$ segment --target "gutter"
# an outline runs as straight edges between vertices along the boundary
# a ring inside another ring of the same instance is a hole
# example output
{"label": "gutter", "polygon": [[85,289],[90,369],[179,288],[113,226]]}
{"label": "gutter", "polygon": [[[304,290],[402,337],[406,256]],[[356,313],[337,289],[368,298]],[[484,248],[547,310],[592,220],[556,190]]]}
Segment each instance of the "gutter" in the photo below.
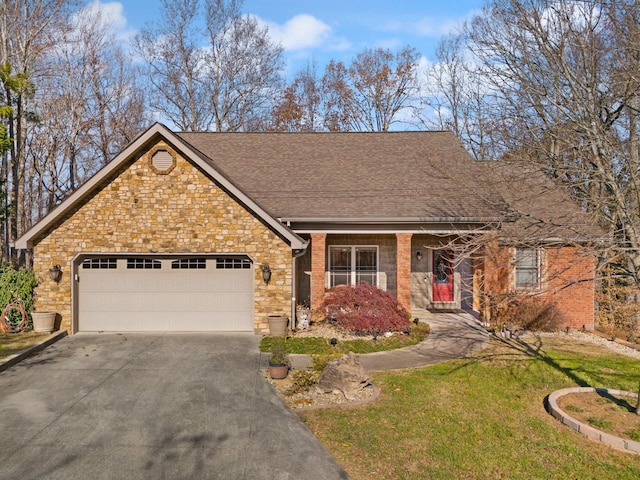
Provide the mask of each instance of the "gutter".
{"label": "gutter", "polygon": [[308,248],[309,242],[306,242],[303,249],[294,250],[292,265],[292,286],[291,309],[291,330],[294,330],[296,325],[296,318],[297,296],[297,288],[296,267],[297,259],[305,254]]}
{"label": "gutter", "polygon": [[373,217],[369,218],[357,217],[278,217],[280,221],[286,224],[305,222],[306,223],[326,223],[339,224],[343,223],[360,224],[371,224],[375,223],[386,224],[419,223],[423,224],[440,223],[472,223],[485,224],[504,220],[504,218],[496,217]]}

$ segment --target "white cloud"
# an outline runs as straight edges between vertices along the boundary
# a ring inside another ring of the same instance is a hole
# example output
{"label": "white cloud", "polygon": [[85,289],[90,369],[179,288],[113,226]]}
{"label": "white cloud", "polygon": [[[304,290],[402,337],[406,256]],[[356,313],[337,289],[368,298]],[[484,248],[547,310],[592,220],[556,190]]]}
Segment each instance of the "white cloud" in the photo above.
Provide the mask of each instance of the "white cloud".
{"label": "white cloud", "polygon": [[126,40],[135,34],[134,30],[128,28],[128,23],[127,19],[124,15],[123,5],[118,2],[111,2],[103,3],[99,0],[95,0],[83,8],[75,15],[79,18],[75,20],[81,23],[81,19],[88,19],[93,22],[98,21],[103,29],[111,30],[119,40]]}
{"label": "white cloud", "polygon": [[376,47],[379,48],[385,49],[392,50],[392,51],[402,47],[404,44],[402,40],[397,38],[390,38],[392,39],[381,40],[376,43]]}
{"label": "white cloud", "polygon": [[471,10],[463,18],[447,18],[431,17],[427,16],[410,21],[397,21],[389,22],[384,29],[385,31],[411,33],[420,37],[439,37],[446,34],[451,33],[460,28],[464,21],[470,19],[480,12],[477,10]]}
{"label": "white cloud", "polygon": [[331,27],[322,21],[311,15],[305,14],[301,14],[295,16],[282,25],[258,19],[259,22],[267,26],[269,30],[269,34],[274,41],[281,43],[285,50],[302,50],[315,48],[327,43],[331,37]]}

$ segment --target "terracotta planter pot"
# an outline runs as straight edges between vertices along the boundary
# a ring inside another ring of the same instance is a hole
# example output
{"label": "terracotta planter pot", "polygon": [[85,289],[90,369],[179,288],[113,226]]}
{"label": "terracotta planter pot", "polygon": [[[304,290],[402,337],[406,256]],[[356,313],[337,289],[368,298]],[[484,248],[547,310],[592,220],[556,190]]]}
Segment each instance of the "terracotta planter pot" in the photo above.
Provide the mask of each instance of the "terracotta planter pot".
{"label": "terracotta planter pot", "polygon": [[285,336],[286,338],[287,333],[288,317],[280,316],[269,316],[268,320],[270,335],[273,336]]}
{"label": "terracotta planter pot", "polygon": [[270,375],[272,379],[284,379],[288,374],[289,366],[287,365],[269,365],[268,369]]}
{"label": "terracotta planter pot", "polygon": [[54,331],[55,327],[56,312],[32,312],[33,330],[36,332],[46,333],[50,333]]}

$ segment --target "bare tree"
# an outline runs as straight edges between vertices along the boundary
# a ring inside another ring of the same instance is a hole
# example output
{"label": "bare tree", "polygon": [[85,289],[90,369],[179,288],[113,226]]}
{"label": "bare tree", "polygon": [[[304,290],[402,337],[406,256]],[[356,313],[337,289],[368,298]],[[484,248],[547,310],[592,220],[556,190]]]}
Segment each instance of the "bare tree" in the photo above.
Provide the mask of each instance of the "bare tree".
{"label": "bare tree", "polygon": [[1,173],[8,190],[8,202],[12,207],[2,225],[2,260],[17,262],[16,252],[10,252],[8,246],[31,220],[22,207],[24,195],[25,150],[29,118],[32,114],[33,87],[41,76],[46,74],[39,61],[55,44],[55,33],[66,27],[74,3],[68,0],[6,0],[0,3],[0,63],[4,69],[1,103],[12,108],[4,119],[11,145],[3,157]]}
{"label": "bare tree", "polygon": [[2,235],[2,261],[18,261],[15,253],[10,259],[9,245],[34,222],[47,213],[98,169],[147,124],[144,112],[145,99],[132,66],[115,44],[112,29],[95,4],[79,10],[77,2],[58,0],[41,1],[12,0],[0,3],[0,49],[2,64],[0,75],[0,102],[7,107],[1,120],[11,141],[6,154],[2,155],[1,174],[8,194],[3,206],[9,213],[0,228]]}
{"label": "bare tree", "polygon": [[[432,104],[451,113],[440,122],[463,137],[466,145],[485,145],[476,157],[497,159],[507,156],[516,161],[541,168],[568,191],[610,234],[612,247],[603,253],[603,260],[616,262],[619,274],[640,288],[640,224],[638,168],[638,97],[640,89],[639,62],[639,2],[602,1],[492,0],[459,36],[445,40],[441,45],[438,84],[443,94]],[[477,114],[466,107],[469,99],[477,98],[476,91],[484,93]],[[480,143],[473,138],[478,132],[488,133]],[[485,128],[478,128],[476,119],[481,119]]]}
{"label": "bare tree", "polygon": [[322,85],[317,73],[317,64],[308,64],[306,68],[297,73],[292,83],[284,89],[277,99],[272,111],[272,129],[276,131],[296,131],[300,132],[319,131],[323,129],[322,121],[323,115],[323,96]]}
{"label": "bare tree", "polygon": [[[199,0],[163,1],[163,24],[143,30],[135,39],[135,47],[145,61],[147,76],[152,87],[151,107],[175,124],[177,128],[188,131],[216,130],[221,131],[251,130],[263,124],[271,109],[271,101],[280,85],[280,71],[283,67],[282,48],[272,43],[265,28],[260,27],[254,18],[240,14],[240,2],[236,0],[206,0],[203,6]],[[198,30],[197,21],[203,14],[205,19],[205,31]]]}
{"label": "bare tree", "polygon": [[620,273],[640,289],[640,213],[637,200],[639,196],[637,149],[637,102],[640,89],[638,40],[638,3],[585,1],[581,2],[529,0],[501,0],[492,2],[481,16],[473,21],[469,29],[470,48],[479,63],[481,72],[490,83],[503,126],[497,149],[541,166],[554,178],[568,187],[573,196],[609,231],[616,247],[606,255],[620,263]]}
{"label": "bare tree", "polygon": [[[593,0],[493,0],[469,24],[460,38],[469,53],[474,74],[470,81],[481,77],[484,94],[484,108],[491,125],[488,149],[496,158],[508,158],[524,169],[541,168],[550,179],[563,186],[607,233],[609,242],[600,244],[596,253],[601,271],[607,276],[607,283],[627,287],[627,293],[619,297],[623,302],[632,302],[637,307],[640,296],[640,166],[638,158],[638,121],[640,85],[640,2],[615,0],[605,2]],[[472,135],[461,130],[469,145],[473,143]]]}
{"label": "bare tree", "polygon": [[388,131],[394,124],[401,123],[408,124],[413,122],[413,115],[419,104],[418,55],[415,49],[406,47],[394,55],[391,51],[382,49],[366,49],[359,53],[348,67],[342,62],[330,61],[325,68],[322,78],[318,78],[316,66],[312,65],[298,73],[291,84],[280,94],[272,111],[272,128],[276,130],[295,131]]}
{"label": "bare tree", "polygon": [[422,118],[425,126],[430,129],[450,130],[462,141],[466,149],[478,160],[488,160],[496,158],[491,150],[493,121],[491,97],[482,77],[469,57],[465,38],[459,34],[451,34],[443,37],[436,48],[435,56],[436,62],[430,65],[426,72],[423,102],[428,111]]}
{"label": "bare tree", "polygon": [[179,129],[187,131],[199,131],[208,129],[212,125],[213,115],[208,100],[207,88],[204,82],[205,51],[199,43],[203,35],[196,25],[201,16],[199,0],[162,0],[161,24],[143,29],[134,39],[134,47],[145,63],[145,71],[150,87],[150,107],[160,115],[169,119]]}
{"label": "bare tree", "polygon": [[270,113],[272,106],[272,100],[281,87],[282,82],[280,73],[284,65],[281,46],[272,42],[265,27],[260,27],[255,18],[239,13],[241,2],[237,0],[205,0],[206,20],[210,51],[206,58],[205,78],[209,89],[210,106],[214,117],[214,127],[216,131],[245,131],[260,128]]}
{"label": "bare tree", "polygon": [[407,123],[410,115],[403,119],[399,116],[405,111],[411,109],[419,93],[419,85],[417,71],[419,57],[417,51],[410,47],[406,47],[394,55],[391,51],[383,49],[366,49],[359,53],[348,68],[341,62],[329,62],[323,78],[323,85],[326,97],[326,116],[325,125],[328,130],[379,131],[388,131],[394,123],[402,122]]}

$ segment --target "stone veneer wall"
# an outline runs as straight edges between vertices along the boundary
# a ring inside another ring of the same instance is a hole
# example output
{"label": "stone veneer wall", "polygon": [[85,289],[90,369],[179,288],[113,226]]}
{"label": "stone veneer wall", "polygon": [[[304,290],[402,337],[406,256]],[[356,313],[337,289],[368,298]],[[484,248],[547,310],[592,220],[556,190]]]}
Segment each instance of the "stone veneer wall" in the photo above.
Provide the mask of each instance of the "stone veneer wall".
{"label": "stone veneer wall", "polygon": [[[257,333],[268,332],[267,315],[291,315],[292,256],[290,247],[280,238],[188,161],[177,155],[175,167],[167,174],[158,174],[151,166],[149,156],[145,153],[138,157],[115,178],[81,206],[67,216],[34,246],[34,271],[41,284],[36,289],[36,309],[41,310],[54,310],[62,316],[62,328],[71,330],[71,259],[80,252],[104,253],[246,253],[255,260],[254,296],[255,312],[254,326]],[[48,270],[54,264],[61,264],[64,274],[58,285],[49,279]],[[270,285],[264,285],[259,264],[270,264],[273,274]],[[152,151],[163,149],[172,150],[160,142]]]}

